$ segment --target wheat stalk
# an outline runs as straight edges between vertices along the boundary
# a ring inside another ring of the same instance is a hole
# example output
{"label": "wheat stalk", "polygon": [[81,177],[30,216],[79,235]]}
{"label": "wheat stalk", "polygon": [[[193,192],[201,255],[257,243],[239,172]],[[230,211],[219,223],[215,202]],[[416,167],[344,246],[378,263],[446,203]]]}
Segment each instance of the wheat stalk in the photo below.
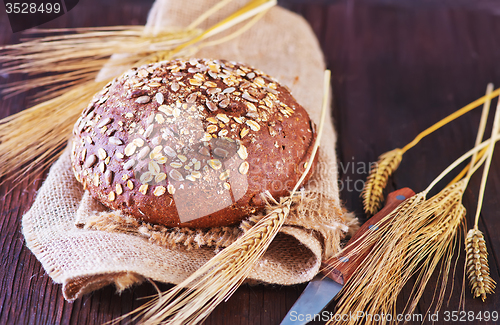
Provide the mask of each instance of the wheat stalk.
{"label": "wheat stalk", "polygon": [[[452,266],[453,257],[458,246],[460,229],[465,223],[466,210],[462,203],[462,197],[473,173],[486,161],[487,154],[479,158],[478,152],[493,145],[500,137],[494,132],[491,138],[480,143],[463,155],[442,172],[425,190],[406,200],[377,224],[378,230],[364,234],[361,244],[349,253],[354,255],[373,247],[362,264],[346,284],[337,307],[337,314],[382,314],[389,313],[393,315],[397,313],[396,305],[398,294],[409,281],[416,276],[416,279],[404,310],[408,314],[413,312],[435,270],[439,267],[438,282],[444,284],[435,288],[432,305],[438,310],[442,305],[446,291],[446,286]],[[447,186],[437,194],[427,200],[426,197],[433,187],[455,168],[471,156],[475,157],[466,177]],[[491,291],[494,287],[494,280],[487,279],[484,284]],[[477,139],[481,139],[484,131],[484,126],[480,126]],[[376,322],[372,319],[365,319],[368,325]],[[356,319],[349,319],[348,324],[356,323]],[[386,318],[376,324],[386,324]]]}
{"label": "wheat stalk", "polygon": [[[416,280],[403,313],[412,313],[415,309],[419,300],[423,294],[426,285],[441,262],[440,275],[441,283],[447,283],[449,273],[452,266],[452,260],[444,257],[452,255],[457,246],[458,240],[456,236],[460,227],[464,224],[466,211],[461,202],[461,198],[466,188],[467,180],[465,179],[447,187],[430,199],[426,200],[426,191],[421,192],[406,200],[394,211],[378,223],[378,231],[367,233],[362,245],[357,249],[353,250],[352,254],[356,254],[374,244],[374,246],[360,267],[344,287],[336,312],[341,315],[351,313],[379,314],[386,313],[396,314],[396,306],[398,294],[409,281],[416,275]],[[436,304],[436,310],[440,307],[444,298],[446,286],[444,285],[435,290]],[[357,322],[349,320],[349,325]],[[367,324],[377,323],[367,320]],[[383,320],[380,324],[385,324],[387,320]]]}
{"label": "wheat stalk", "polygon": [[466,240],[466,249],[467,253],[466,258],[466,271],[474,298],[480,297],[484,303],[487,294],[492,294],[494,291],[496,283],[490,276],[490,271],[487,257],[488,255],[483,233],[477,229],[469,229]]}
{"label": "wheat stalk", "polygon": [[[29,74],[32,78],[27,81],[20,81],[9,84],[0,93],[8,97],[38,87],[49,87],[45,91],[37,93],[37,102],[56,97],[67,91],[68,87],[94,80],[100,70],[106,64],[109,71],[116,71],[116,76],[129,67],[170,59],[176,54],[189,52],[211,44],[202,44],[203,41],[228,29],[233,26],[253,17],[262,16],[268,9],[276,4],[276,0],[253,0],[225,19],[204,31],[197,28],[199,24],[215,13],[231,0],[224,0],[217,4],[199,17],[185,29],[152,29],[147,26],[124,26],[47,30],[37,30],[37,34],[57,33],[57,35],[34,39],[18,44],[0,47],[0,73],[18,73]],[[233,38],[253,24],[256,20],[251,20],[251,24],[246,25],[230,35],[223,37],[223,41]],[[109,59],[112,55],[118,53],[128,53],[125,57]]]}
{"label": "wheat stalk", "polygon": [[[483,105],[478,132],[476,137],[475,146],[479,145],[483,139],[484,134],[489,113],[491,101],[492,98],[489,98]],[[455,183],[461,179],[466,175],[469,177],[472,172],[472,168],[476,161],[480,159],[486,152],[488,148],[483,148],[480,152],[476,153],[472,156],[471,161],[449,184]],[[486,90],[486,96],[489,96],[493,92],[494,86],[492,83],[488,83]]]}
{"label": "wheat stalk", "polygon": [[[384,198],[383,193],[389,178],[398,168],[404,153],[419,143],[422,139],[438,129],[477,107],[483,104],[483,116],[487,115],[489,108],[489,104],[492,98],[500,95],[500,87],[494,91],[488,88],[487,94],[446,117],[420,133],[409,143],[401,149],[398,148],[380,155],[378,162],[370,172],[361,195],[363,199],[364,212],[369,215],[373,215],[379,210]],[[453,180],[457,181],[458,179]]]}
{"label": "wheat stalk", "polygon": [[[484,303],[487,294],[493,294],[495,287],[495,283],[490,274],[487,257],[488,256],[483,233],[478,228],[479,219],[484,197],[485,189],[489,171],[495,146],[495,142],[491,142],[487,148],[486,157],[486,161],[482,176],[478,201],[475,217],[474,228],[468,232],[465,244],[467,253],[466,258],[466,271],[474,298],[480,297]],[[498,135],[500,128],[500,99],[498,100],[492,130],[492,137]]]}
{"label": "wheat stalk", "polygon": [[[221,8],[218,4],[197,19],[185,30],[163,30],[154,34],[147,33],[145,27],[123,26],[96,28],[50,30],[51,32],[64,33],[70,31],[75,34],[51,36],[1,48],[0,62],[3,66],[0,72],[9,73],[24,73],[34,75],[51,72],[56,74],[46,77],[36,77],[30,80],[12,84],[2,92],[11,95],[41,86],[48,86],[46,90],[38,93],[39,104],[7,118],[0,120],[0,178],[13,171],[11,175],[3,180],[20,179],[43,169],[57,159],[61,148],[67,141],[76,120],[91,99],[107,82],[95,82],[94,78],[104,64],[116,70],[118,74],[125,69],[143,63],[169,59],[196,51],[202,47],[226,41],[239,35],[258,21],[269,8],[276,4],[276,0],[253,0],[233,14],[203,31],[195,29],[201,22]],[[235,25],[240,24],[239,28],[230,34],[215,40],[207,40]],[[122,58],[108,59],[113,53],[129,53]]]}

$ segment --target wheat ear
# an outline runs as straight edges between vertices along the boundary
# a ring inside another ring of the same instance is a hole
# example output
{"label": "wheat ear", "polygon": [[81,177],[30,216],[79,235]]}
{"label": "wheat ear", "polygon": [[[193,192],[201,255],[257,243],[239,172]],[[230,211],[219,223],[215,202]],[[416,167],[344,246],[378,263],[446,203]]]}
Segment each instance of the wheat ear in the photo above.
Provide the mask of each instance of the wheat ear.
{"label": "wheat ear", "polygon": [[496,283],[490,276],[490,271],[487,257],[488,255],[483,233],[477,229],[469,229],[466,240],[466,249],[467,253],[466,258],[466,271],[474,298],[480,297],[484,303],[487,294],[492,294],[494,291]]}
{"label": "wheat ear", "polygon": [[[362,193],[364,210],[366,214],[373,215],[378,211],[383,201],[383,192],[387,184],[389,178],[397,169],[402,159],[403,154],[421,141],[425,137],[438,129],[482,104],[487,104],[489,109],[489,101],[500,94],[500,88],[488,93],[484,96],[467,105],[451,114],[420,133],[409,143],[401,149],[397,149],[387,152],[380,156],[375,168],[371,170]],[[483,107],[483,112],[486,110]]]}
{"label": "wheat ear", "polygon": [[403,153],[401,149],[398,148],[385,153],[380,156],[375,168],[372,168],[368,177],[362,193],[364,209],[366,213],[372,215],[376,213],[380,208],[384,198],[383,192],[386,187],[389,178],[398,167],[402,159]]}

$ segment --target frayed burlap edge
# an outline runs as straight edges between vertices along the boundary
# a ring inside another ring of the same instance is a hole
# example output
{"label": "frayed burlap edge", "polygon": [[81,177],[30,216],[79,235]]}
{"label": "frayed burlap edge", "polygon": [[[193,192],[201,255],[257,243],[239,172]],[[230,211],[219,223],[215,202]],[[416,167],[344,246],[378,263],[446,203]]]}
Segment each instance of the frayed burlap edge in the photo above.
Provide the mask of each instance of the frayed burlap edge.
{"label": "frayed burlap edge", "polygon": [[[179,245],[184,245],[188,250],[205,246],[214,248],[216,252],[221,248],[229,247],[243,232],[248,230],[264,216],[264,212],[249,216],[241,222],[240,226],[224,227],[217,227],[206,229],[193,229],[185,227],[177,227],[171,228],[142,221],[118,211],[105,211],[104,207],[91,197],[87,190],[82,200],[82,204],[77,212],[76,226],[84,229],[117,232],[145,238],[150,242],[173,250]],[[293,199],[293,204],[286,225],[303,227],[306,223],[310,228],[319,234],[325,243],[340,243],[342,234],[347,233],[349,237],[357,228],[358,222],[354,215],[338,209],[320,193],[312,192],[306,192],[302,190]],[[342,216],[341,222],[323,222],[319,215],[323,215],[327,212]],[[338,251],[338,246],[323,244],[323,259],[330,257]],[[92,207],[96,209],[98,204],[102,209],[91,211]]]}
{"label": "frayed burlap edge", "polygon": [[169,228],[140,221],[135,218],[117,211],[106,212],[90,217],[83,226],[84,229],[106,231],[116,232],[141,237],[146,239],[151,243],[171,249],[175,249],[179,245],[183,245],[189,250],[195,248],[200,248],[204,246],[213,247],[215,251],[228,246],[236,240],[241,234],[241,230],[236,227],[219,227],[207,229],[173,228]]}

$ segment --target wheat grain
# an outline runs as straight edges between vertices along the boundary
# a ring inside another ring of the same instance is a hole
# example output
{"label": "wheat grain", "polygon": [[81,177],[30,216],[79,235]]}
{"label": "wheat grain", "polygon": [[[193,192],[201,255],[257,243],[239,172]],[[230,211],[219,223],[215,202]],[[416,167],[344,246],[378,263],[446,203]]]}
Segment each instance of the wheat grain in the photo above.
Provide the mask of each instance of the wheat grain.
{"label": "wheat grain", "polygon": [[403,153],[401,149],[398,148],[381,155],[375,167],[371,170],[362,193],[364,209],[367,214],[373,215],[379,210],[383,201],[383,192],[387,184],[389,178],[398,167],[402,159]]}
{"label": "wheat grain", "polygon": [[466,271],[474,298],[480,297],[484,303],[487,294],[492,294],[494,291],[496,283],[490,276],[490,271],[487,257],[488,255],[483,233],[476,229],[470,229],[467,235],[466,242],[466,249],[467,253],[466,258]]}

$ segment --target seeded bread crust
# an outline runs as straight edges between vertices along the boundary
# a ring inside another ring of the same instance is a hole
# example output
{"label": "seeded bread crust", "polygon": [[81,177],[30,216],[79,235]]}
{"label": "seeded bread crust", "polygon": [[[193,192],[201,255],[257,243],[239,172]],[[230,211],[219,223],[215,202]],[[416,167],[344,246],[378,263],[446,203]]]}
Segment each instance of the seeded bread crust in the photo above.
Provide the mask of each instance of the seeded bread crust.
{"label": "seeded bread crust", "polygon": [[289,90],[261,71],[242,64],[221,60],[192,59],[160,62],[133,69],[111,82],[95,96],[76,123],[73,131],[72,166],[76,178],[99,202],[112,209],[119,209],[144,221],[167,226],[184,226],[199,228],[230,225],[266,206],[260,195],[267,190],[275,198],[288,195],[304,171],[316,136],[313,123],[304,109],[292,97]]}

